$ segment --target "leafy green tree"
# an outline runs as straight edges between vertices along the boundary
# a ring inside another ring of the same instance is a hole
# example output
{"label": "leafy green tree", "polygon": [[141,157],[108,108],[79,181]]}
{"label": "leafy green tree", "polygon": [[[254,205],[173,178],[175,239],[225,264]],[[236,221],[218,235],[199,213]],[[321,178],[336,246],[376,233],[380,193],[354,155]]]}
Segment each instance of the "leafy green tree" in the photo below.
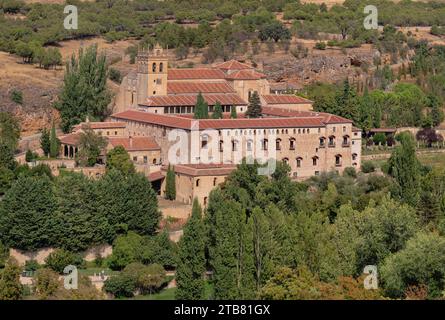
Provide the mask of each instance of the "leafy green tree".
{"label": "leafy green tree", "polygon": [[415,206],[419,198],[420,184],[420,164],[416,156],[415,149],[415,143],[412,135],[408,132],[404,132],[395,137],[400,143],[393,152],[388,162],[389,164],[389,173],[394,179],[396,183],[396,187],[394,191],[395,195],[409,204]]}
{"label": "leafy green tree", "polygon": [[204,224],[202,220],[202,210],[198,202],[197,198],[195,198],[193,204],[191,216],[184,228],[184,233],[179,243],[178,265],[176,271],[177,290],[175,294],[177,299],[194,300],[199,300],[203,298],[204,292],[205,253],[205,231]]}
{"label": "leafy green tree", "polygon": [[261,41],[265,41],[269,39],[273,39],[276,43],[280,40],[286,40],[291,38],[290,30],[286,28],[280,21],[274,20],[269,23],[264,25],[259,31],[259,35],[258,36]]}
{"label": "leafy green tree", "polygon": [[20,131],[21,131],[19,122],[17,118],[10,113],[6,112],[0,112],[0,144],[3,144],[13,151],[15,151],[17,147],[18,141],[20,137]]}
{"label": "leafy green tree", "polygon": [[85,50],[79,49],[78,59],[74,54],[66,66],[66,70],[62,89],[59,95],[59,100],[55,105],[56,109],[60,112],[62,120],[61,127],[64,132],[69,132],[71,127],[85,120],[87,116],[93,119],[103,120],[108,115],[108,106],[111,101],[111,95],[106,85],[108,69],[105,54],[98,55],[97,46],[91,46]]}
{"label": "leafy green tree", "polygon": [[10,247],[26,250],[32,250],[49,246],[54,244],[54,238],[56,222],[53,218],[53,214],[56,208],[56,203],[53,190],[54,186],[49,177],[31,177],[21,176],[12,186],[10,190],[6,193],[0,204],[0,230],[4,243]]}
{"label": "leafy green tree", "polygon": [[60,142],[58,138],[57,138],[55,125],[54,122],[53,122],[51,130],[50,139],[50,157],[53,158],[57,158],[57,157],[59,153],[60,146]]}
{"label": "leafy green tree", "polygon": [[134,232],[130,231],[127,235],[118,236],[115,240],[113,244],[113,253],[109,260],[109,267],[113,270],[121,270],[131,263],[140,261],[142,250],[142,245],[143,237]]}
{"label": "leafy green tree", "polygon": [[175,200],[176,198],[176,189],[175,176],[174,167],[171,167],[170,164],[169,164],[166,175],[166,183],[165,198],[169,200]]}
{"label": "leafy green tree", "polygon": [[10,258],[7,263],[1,275],[0,282],[0,300],[18,300],[22,298],[22,286],[20,280],[21,269],[16,261],[12,258]]}
{"label": "leafy green tree", "polygon": [[47,129],[43,127],[40,139],[40,143],[41,149],[42,149],[45,156],[49,156],[50,155],[51,145],[50,135]]}
{"label": "leafy green tree", "polygon": [[80,255],[75,254],[66,250],[60,249],[56,249],[55,251],[49,254],[45,261],[46,266],[58,273],[63,275],[64,268],[69,265],[74,265],[78,267],[82,266],[83,260]]}
{"label": "leafy green tree", "polygon": [[374,135],[373,140],[374,144],[379,145],[384,145],[386,142],[386,136],[385,134],[380,132]]}
{"label": "leafy green tree", "polygon": [[132,162],[128,153],[123,146],[117,146],[109,151],[107,155],[107,159],[106,166],[108,171],[113,168],[118,170],[125,174],[130,174],[135,173],[135,168],[133,162]]}
{"label": "leafy green tree", "polygon": [[442,108],[442,104],[440,100],[437,96],[430,94],[427,98],[428,103],[428,107],[431,108],[431,112],[432,124],[433,126],[437,126],[441,124],[441,123],[444,119],[444,114]]}
{"label": "leafy green tree", "polygon": [[108,293],[113,294],[115,298],[129,297],[133,297],[134,293],[136,289],[136,283],[133,276],[129,274],[125,273],[126,274],[122,274],[108,278],[104,283],[103,290]]}
{"label": "leafy green tree", "polygon": [[158,264],[144,265],[140,263],[131,263],[125,267],[122,273],[123,276],[127,275],[133,278],[135,285],[136,289],[139,289],[142,294],[151,294],[159,290],[165,282],[165,271],[163,267]]}
{"label": "leafy green tree", "polygon": [[223,114],[222,107],[219,101],[216,101],[214,106],[214,110],[212,114],[212,118],[215,119],[221,119],[223,118]]}
{"label": "leafy green tree", "polygon": [[168,231],[165,229],[163,231],[154,236],[146,236],[142,241],[142,247],[141,262],[145,264],[159,264],[163,266],[168,269],[174,269],[177,263],[177,245],[170,240]]}
{"label": "leafy green tree", "polygon": [[261,117],[262,113],[261,102],[258,94],[255,90],[255,92],[253,92],[249,99],[249,104],[247,108],[246,115],[247,117],[252,118],[257,118]]}
{"label": "leafy green tree", "polygon": [[80,134],[78,145],[79,152],[76,154],[77,160],[81,166],[94,166],[97,162],[102,150],[106,147],[107,143],[105,138],[95,133],[91,128],[87,128],[85,131]]}
{"label": "leafy green tree", "polygon": [[61,284],[59,280],[59,274],[51,269],[47,268],[44,268],[37,270],[35,278],[36,284],[35,288],[37,297],[42,300],[47,299],[55,294],[59,288],[60,288]]}
{"label": "leafy green tree", "polygon": [[380,272],[385,293],[390,297],[395,298],[404,297],[405,293],[409,286],[418,285],[426,285],[428,290],[428,296],[431,298],[437,298],[442,296],[444,288],[443,280],[445,276],[445,239],[434,233],[419,233],[407,242],[406,247],[400,251],[388,257],[385,261]]}
{"label": "leafy green tree", "polygon": [[0,144],[0,167],[6,168],[10,170],[14,170],[15,169],[17,165],[14,158],[14,154],[13,151],[8,145],[4,144]]}
{"label": "leafy green tree", "polygon": [[15,178],[14,172],[11,170],[2,166],[0,166],[0,196],[4,195],[9,189],[11,186]]}

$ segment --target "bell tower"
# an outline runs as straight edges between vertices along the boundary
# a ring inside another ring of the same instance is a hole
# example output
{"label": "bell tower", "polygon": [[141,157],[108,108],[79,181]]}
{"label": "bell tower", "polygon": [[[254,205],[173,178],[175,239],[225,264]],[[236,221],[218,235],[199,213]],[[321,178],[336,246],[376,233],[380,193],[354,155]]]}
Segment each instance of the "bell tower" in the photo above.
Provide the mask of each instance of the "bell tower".
{"label": "bell tower", "polygon": [[157,45],[148,54],[148,61],[147,59],[148,67],[148,80],[147,95],[150,96],[167,95],[167,86],[168,64],[168,58],[163,49],[159,44],[155,44]]}

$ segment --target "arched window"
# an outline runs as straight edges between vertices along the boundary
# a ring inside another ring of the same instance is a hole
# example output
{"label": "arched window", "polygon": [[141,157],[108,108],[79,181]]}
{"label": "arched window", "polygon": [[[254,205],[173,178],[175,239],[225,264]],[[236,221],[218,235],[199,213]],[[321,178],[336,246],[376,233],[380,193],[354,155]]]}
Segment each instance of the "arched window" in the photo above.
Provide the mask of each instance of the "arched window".
{"label": "arched window", "polygon": [[157,160],[155,157],[153,160],[153,164],[156,165],[157,164]]}
{"label": "arched window", "polygon": [[267,150],[268,148],[268,141],[267,139],[263,139],[262,142],[262,150]]}
{"label": "arched window", "polygon": [[349,137],[350,136],[347,135],[343,136],[343,141],[342,145],[345,146],[349,146]]}
{"label": "arched window", "polygon": [[295,138],[290,138],[289,143],[289,149],[291,150],[295,150],[295,145],[296,141]]}
{"label": "arched window", "polygon": [[283,158],[282,161],[283,163],[288,164],[289,164],[289,159],[287,158]]}
{"label": "arched window", "polygon": [[252,151],[252,148],[253,142],[250,138],[248,141],[247,139],[247,151]]}
{"label": "arched window", "polygon": [[216,186],[217,182],[217,178],[215,177],[213,180],[213,186]]}
{"label": "arched window", "polygon": [[282,139],[278,138],[276,140],[276,150],[281,150],[281,140]]}
{"label": "arched window", "polygon": [[354,153],[352,155],[352,159],[354,162],[357,158],[357,155],[358,154]]}
{"label": "arched window", "polygon": [[223,144],[224,144],[223,140],[220,140],[219,143],[219,151],[222,152],[223,152]]}
{"label": "arched window", "polygon": [[208,135],[205,134],[201,136],[201,148],[203,149],[207,149],[208,143]]}
{"label": "arched window", "polygon": [[320,137],[319,140],[320,145],[319,146],[320,148],[324,148],[325,146],[325,139],[326,141],[325,137]]}
{"label": "arched window", "polygon": [[196,182],[196,187],[199,187],[200,179],[197,179]]}
{"label": "arched window", "polygon": [[237,151],[238,149],[238,141],[236,140],[232,140],[232,151]]}
{"label": "arched window", "polygon": [[312,158],[313,162],[313,166],[317,166],[318,164],[318,159],[320,159],[316,156],[315,156]]}
{"label": "arched window", "polygon": [[156,72],[156,63],[153,63],[152,66],[152,72]]}
{"label": "arched window", "polygon": [[340,155],[336,155],[335,158],[335,165],[337,166],[341,166],[342,164],[342,156]]}
{"label": "arched window", "polygon": [[163,63],[161,62],[159,66],[159,72],[163,72]]}
{"label": "arched window", "polygon": [[296,160],[297,168],[300,168],[302,164],[302,160],[304,160],[300,157],[299,156]]}

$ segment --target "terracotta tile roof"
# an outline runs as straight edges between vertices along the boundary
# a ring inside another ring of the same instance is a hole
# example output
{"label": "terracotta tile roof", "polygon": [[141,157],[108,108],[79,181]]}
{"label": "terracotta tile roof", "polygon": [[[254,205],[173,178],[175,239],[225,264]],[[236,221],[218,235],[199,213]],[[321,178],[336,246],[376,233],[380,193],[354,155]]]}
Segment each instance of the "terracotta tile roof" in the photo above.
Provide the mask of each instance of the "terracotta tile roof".
{"label": "terracotta tile roof", "polygon": [[252,67],[248,65],[232,59],[232,60],[227,61],[217,65],[214,67],[223,70],[237,70],[252,69]]}
{"label": "terracotta tile roof", "polygon": [[[141,104],[139,105],[151,107],[176,106],[195,106],[197,98],[197,94],[195,95],[179,95],[157,96],[153,96],[147,97],[146,103]],[[234,93],[229,94],[203,94],[204,100],[210,105],[214,105],[218,101],[223,105],[248,105],[239,95]]]}
{"label": "terracotta tile roof", "polygon": [[196,94],[200,92],[204,94],[205,93],[235,93],[235,91],[228,83],[224,81],[225,82],[168,82],[167,87],[167,94],[183,94],[192,93]]}
{"label": "terracotta tile roof", "polygon": [[182,69],[168,69],[168,80],[176,80],[197,79],[225,79],[225,73],[221,70],[217,69],[203,68],[186,68]]}
{"label": "terracotta tile roof", "polygon": [[149,181],[154,181],[159,180],[165,178],[165,176],[161,171],[157,171],[157,172],[150,173],[148,176]]}
{"label": "terracotta tile roof", "polygon": [[304,127],[325,127],[325,116],[320,115],[316,116],[308,116],[308,115],[297,117],[262,118],[254,119],[248,119],[244,118],[238,119],[213,119],[191,120],[193,119],[178,116],[168,115],[132,110],[128,110],[123,112],[112,115],[113,118],[121,120],[128,120],[154,124],[173,128],[190,129],[194,123],[199,122],[199,129],[218,129],[263,128],[281,128]]}
{"label": "terracotta tile roof", "polygon": [[352,123],[352,121],[348,119],[335,115],[321,112],[311,111],[302,111],[290,110],[282,108],[276,107],[262,107],[262,113],[266,115],[282,117],[322,117],[323,123],[327,124],[344,123]]}
{"label": "terracotta tile roof", "polygon": [[80,138],[81,133],[72,133],[70,134],[69,134],[59,137],[60,142],[63,144],[77,146]]}
{"label": "terracotta tile roof", "polygon": [[[174,171],[177,173],[183,174],[191,176],[217,176],[222,175],[226,176],[236,169],[236,165],[232,164],[178,164],[174,166]],[[164,165],[161,170],[166,171],[168,167]]]}
{"label": "terracotta tile roof", "polygon": [[123,146],[126,151],[143,151],[156,150],[160,150],[159,145],[152,139],[148,137],[109,137],[108,140],[110,144],[114,147],[119,146]]}
{"label": "terracotta tile roof", "polygon": [[352,128],[353,133],[354,132],[360,132],[363,130],[354,126]]}
{"label": "terracotta tile roof", "polygon": [[88,126],[92,129],[106,129],[125,128],[126,124],[122,122],[83,122],[73,127],[73,132],[78,130],[87,128]]}
{"label": "terracotta tile roof", "polygon": [[257,80],[266,78],[266,75],[262,73],[257,72],[253,70],[241,70],[230,74],[226,76],[226,79],[231,80]]}
{"label": "terracotta tile roof", "polygon": [[281,95],[275,94],[277,95],[262,95],[262,97],[267,104],[305,104],[312,103],[312,101],[295,95],[290,94],[288,95]]}

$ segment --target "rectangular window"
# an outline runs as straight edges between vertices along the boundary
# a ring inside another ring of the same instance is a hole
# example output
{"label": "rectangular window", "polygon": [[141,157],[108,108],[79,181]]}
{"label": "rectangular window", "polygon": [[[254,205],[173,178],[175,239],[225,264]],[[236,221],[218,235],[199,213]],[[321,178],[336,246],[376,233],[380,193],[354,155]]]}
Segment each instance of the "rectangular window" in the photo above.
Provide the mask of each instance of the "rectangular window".
{"label": "rectangular window", "polygon": [[144,164],[147,164],[148,162],[148,157],[146,156],[143,157]]}

